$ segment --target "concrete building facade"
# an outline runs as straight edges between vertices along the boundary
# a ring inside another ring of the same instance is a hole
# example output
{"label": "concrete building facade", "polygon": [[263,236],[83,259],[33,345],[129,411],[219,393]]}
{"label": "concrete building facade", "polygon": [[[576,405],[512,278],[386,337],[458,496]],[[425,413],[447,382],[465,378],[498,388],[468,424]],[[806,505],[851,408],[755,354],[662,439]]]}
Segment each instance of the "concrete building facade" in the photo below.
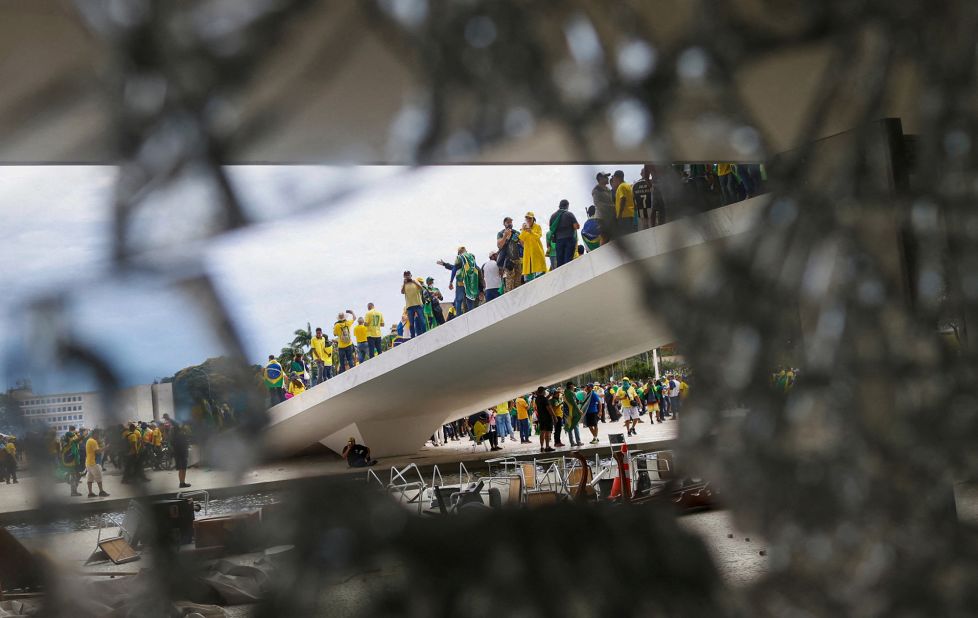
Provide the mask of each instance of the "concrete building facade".
{"label": "concrete building facade", "polygon": [[80,392],[40,395],[28,390],[18,390],[13,392],[14,397],[19,401],[27,426],[47,426],[59,431],[67,430],[68,426],[104,427],[123,420],[150,421],[161,419],[164,413],[173,415],[174,403],[171,383],[140,385],[120,390],[118,398],[118,409],[114,415],[106,409],[103,396],[98,392]]}

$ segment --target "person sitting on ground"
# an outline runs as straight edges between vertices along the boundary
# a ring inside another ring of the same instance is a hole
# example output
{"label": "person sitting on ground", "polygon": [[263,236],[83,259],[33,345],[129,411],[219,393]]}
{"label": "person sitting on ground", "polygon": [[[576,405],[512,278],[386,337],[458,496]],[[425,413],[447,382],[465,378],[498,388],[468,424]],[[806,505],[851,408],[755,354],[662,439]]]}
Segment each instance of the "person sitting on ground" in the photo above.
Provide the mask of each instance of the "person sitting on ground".
{"label": "person sitting on ground", "polygon": [[293,374],[289,382],[288,393],[289,398],[294,397],[305,392],[306,389],[302,379],[298,374]]}
{"label": "person sitting on ground", "polygon": [[348,462],[349,467],[364,467],[376,465],[377,460],[371,459],[370,454],[370,449],[364,445],[357,444],[354,437],[350,437],[347,444],[344,448],[341,454]]}
{"label": "person sitting on ground", "polygon": [[472,427],[472,435],[476,445],[481,445],[484,440],[489,442],[492,451],[501,450],[498,446],[496,432],[491,427],[487,419],[479,416],[475,421]]}

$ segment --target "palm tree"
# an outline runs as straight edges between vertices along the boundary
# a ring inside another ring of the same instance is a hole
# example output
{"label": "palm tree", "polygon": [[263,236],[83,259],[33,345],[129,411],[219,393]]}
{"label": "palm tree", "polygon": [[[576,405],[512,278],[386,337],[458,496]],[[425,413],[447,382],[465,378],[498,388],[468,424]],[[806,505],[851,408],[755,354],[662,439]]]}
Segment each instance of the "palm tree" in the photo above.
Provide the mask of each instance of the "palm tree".
{"label": "palm tree", "polygon": [[305,330],[301,329],[294,331],[294,338],[292,342],[292,347],[302,350],[309,347],[312,339],[312,333],[311,324],[307,322],[307,327]]}

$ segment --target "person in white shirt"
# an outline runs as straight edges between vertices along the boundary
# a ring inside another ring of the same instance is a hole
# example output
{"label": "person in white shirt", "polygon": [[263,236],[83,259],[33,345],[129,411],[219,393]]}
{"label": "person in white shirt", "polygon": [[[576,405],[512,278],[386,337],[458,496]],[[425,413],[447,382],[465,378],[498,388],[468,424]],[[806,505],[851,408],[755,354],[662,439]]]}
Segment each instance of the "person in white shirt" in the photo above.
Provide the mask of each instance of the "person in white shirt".
{"label": "person in white shirt", "polygon": [[489,253],[489,261],[485,262],[482,266],[483,275],[485,284],[485,301],[488,302],[500,296],[503,282],[502,277],[502,270],[497,263],[498,252]]}
{"label": "person in white shirt", "polygon": [[670,412],[673,418],[677,420],[680,407],[680,384],[678,378],[671,375],[667,376],[668,394],[670,402]]}

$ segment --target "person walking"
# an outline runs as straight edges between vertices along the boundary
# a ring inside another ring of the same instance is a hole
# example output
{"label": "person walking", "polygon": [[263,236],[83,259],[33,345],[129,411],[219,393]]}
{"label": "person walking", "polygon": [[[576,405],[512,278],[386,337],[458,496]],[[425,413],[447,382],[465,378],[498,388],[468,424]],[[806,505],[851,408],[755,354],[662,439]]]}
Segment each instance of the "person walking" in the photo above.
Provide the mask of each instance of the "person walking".
{"label": "person walking", "polygon": [[670,405],[670,412],[673,420],[678,420],[678,415],[680,411],[681,403],[680,395],[681,389],[679,378],[671,374],[668,378],[668,394]]}
{"label": "person walking", "polygon": [[555,450],[551,445],[551,436],[555,426],[556,422],[554,414],[548,398],[546,389],[541,385],[535,392],[533,402],[540,434],[540,440],[541,452],[554,452]]}
{"label": "person walking", "polygon": [[483,278],[485,282],[485,301],[488,302],[500,296],[502,292],[503,288],[502,270],[497,264],[498,252],[494,251],[489,254],[489,260],[482,265]]}
{"label": "person walking", "polygon": [[564,265],[572,260],[577,246],[577,231],[580,226],[574,214],[569,211],[569,201],[563,198],[559,203],[558,210],[551,215],[549,223],[550,227],[548,237],[553,241],[555,248],[555,268]]}
{"label": "person walking", "polygon": [[571,382],[567,382],[563,393],[564,417],[566,433],[571,446],[582,447],[580,435],[579,426],[582,416],[576,395],[576,386]]}
{"label": "person walking", "polygon": [[[99,442],[101,435],[101,430],[95,429],[89,436],[85,443],[85,467],[87,476],[88,498],[101,497],[109,497],[110,494],[105,491],[103,485],[102,470],[100,465],[98,465],[97,456],[103,449]],[[93,491],[93,484],[97,484],[100,492],[96,495]]]}
{"label": "person walking", "polygon": [[628,377],[622,379],[622,384],[615,394],[615,399],[621,404],[621,412],[624,419],[624,426],[627,431],[627,435],[637,435],[636,427],[639,417],[638,409],[639,403],[637,394]]}
{"label": "person walking", "polygon": [[365,362],[368,358],[368,344],[367,327],[364,318],[362,317],[357,319],[357,323],[353,330],[354,338],[356,342],[358,362],[359,363]]}
{"label": "person walking", "polygon": [[367,355],[371,358],[382,353],[382,341],[383,333],[381,329],[385,326],[384,318],[381,312],[375,308],[374,303],[367,303],[367,311],[364,317],[364,321],[367,330],[366,334],[368,347]]}
{"label": "person walking", "polygon": [[319,384],[332,377],[333,361],[332,344],[324,335],[321,327],[315,328],[315,336],[310,340],[310,345],[313,361],[316,367],[316,372],[315,383]]}
{"label": "person walking", "polygon": [[593,382],[585,384],[585,397],[581,405],[584,415],[584,421],[585,425],[592,434],[592,439],[589,444],[596,444],[599,442],[598,435],[598,426],[599,414],[601,403],[601,398],[595,390]]}
{"label": "person walking", "polygon": [[285,400],[284,383],[284,368],[274,355],[269,355],[267,363],[263,371],[263,380],[270,393],[270,405],[273,406]]}
{"label": "person walking", "polygon": [[535,214],[531,211],[526,213],[525,220],[518,238],[523,247],[523,276],[526,283],[546,273],[548,269],[545,251],[542,242],[543,233],[541,227],[536,221]]}
{"label": "person walking", "polygon": [[[354,359],[353,345],[354,341],[352,332],[353,326],[357,318],[352,310],[347,309],[345,313],[339,313],[335,322],[333,332],[337,342],[339,357],[339,374],[355,366]],[[347,314],[351,317],[349,319],[345,318]]]}
{"label": "person walking", "polygon": [[420,284],[413,279],[410,271],[404,271],[403,275],[404,279],[402,284],[401,291],[405,298],[405,305],[407,314],[408,324],[412,339],[417,336],[426,332],[425,321],[423,310],[422,288]]}

